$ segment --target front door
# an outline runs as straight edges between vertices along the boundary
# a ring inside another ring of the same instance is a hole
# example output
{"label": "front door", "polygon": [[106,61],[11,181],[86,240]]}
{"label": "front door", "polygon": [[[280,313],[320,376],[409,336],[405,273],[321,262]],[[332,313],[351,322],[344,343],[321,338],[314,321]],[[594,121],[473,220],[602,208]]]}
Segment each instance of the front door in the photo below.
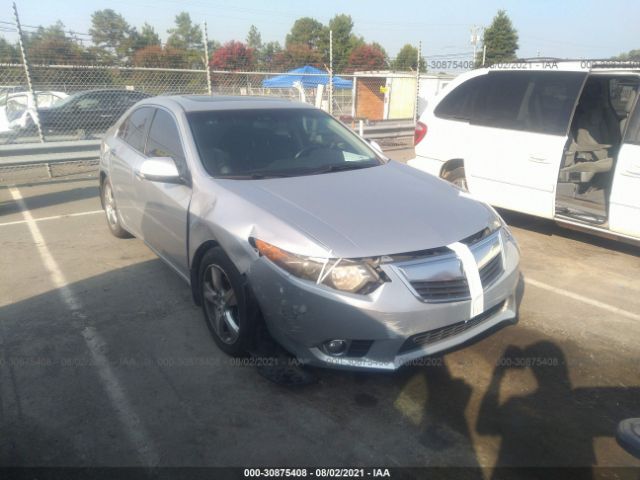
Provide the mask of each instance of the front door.
{"label": "front door", "polygon": [[622,146],[618,154],[610,200],[609,219],[610,229],[615,232],[640,238],[640,102],[637,102],[635,109],[630,118]]}
{"label": "front door", "polygon": [[145,151],[146,157],[169,157],[174,160],[184,182],[180,184],[135,179],[139,193],[136,207],[142,214],[141,233],[143,240],[185,277],[189,277],[187,253],[187,228],[188,212],[191,196],[190,178],[176,120],[168,111],[158,108],[152,120]]}
{"label": "front door", "polygon": [[558,174],[568,133],[571,116],[586,74],[581,72],[536,71],[509,71],[505,72],[490,72],[480,86],[474,99],[468,133],[465,169],[469,191],[480,198],[496,206],[548,218],[553,218],[555,207],[555,194]]}

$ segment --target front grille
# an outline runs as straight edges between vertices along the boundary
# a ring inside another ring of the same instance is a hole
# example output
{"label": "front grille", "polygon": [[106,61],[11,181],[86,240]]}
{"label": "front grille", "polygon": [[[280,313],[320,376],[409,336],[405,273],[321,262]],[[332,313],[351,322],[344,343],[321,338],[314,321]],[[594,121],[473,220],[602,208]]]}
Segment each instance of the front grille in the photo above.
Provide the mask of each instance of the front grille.
{"label": "front grille", "polygon": [[506,301],[503,301],[498,304],[490,308],[481,314],[469,320],[460,322],[450,325],[414,335],[410,337],[405,341],[400,349],[399,353],[405,353],[427,345],[435,343],[460,334],[472,328],[477,326],[492,316],[503,308]]}
{"label": "front grille", "polygon": [[[415,291],[425,300],[433,302],[441,302],[464,301],[470,299],[470,294],[467,277],[458,279],[442,281],[418,281],[410,282]],[[502,257],[499,253],[491,260],[481,268],[479,272],[483,288],[486,288],[496,281],[503,271],[502,261]]]}

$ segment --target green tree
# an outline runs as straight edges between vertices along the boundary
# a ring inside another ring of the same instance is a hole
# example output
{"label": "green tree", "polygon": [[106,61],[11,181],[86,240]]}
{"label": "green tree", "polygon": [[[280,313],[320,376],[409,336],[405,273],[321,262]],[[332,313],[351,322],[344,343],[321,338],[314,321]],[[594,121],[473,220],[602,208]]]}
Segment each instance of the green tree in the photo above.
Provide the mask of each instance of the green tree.
{"label": "green tree", "polygon": [[143,25],[139,34],[139,39],[137,44],[141,48],[154,45],[160,45],[161,41],[159,36],[154,27],[145,22]]}
{"label": "green tree", "polygon": [[26,35],[25,40],[25,48],[28,54],[30,61],[36,64],[58,64],[63,65],[88,63],[91,60],[87,52],[78,42],[71,38],[67,37],[64,24],[58,20],[56,23],[47,27],[40,26],[33,32]]}
{"label": "green tree", "polygon": [[123,16],[110,9],[102,9],[94,12],[91,16],[92,25],[89,32],[96,47],[95,51],[103,60],[110,60],[117,58],[122,60],[128,58],[131,54],[131,37],[132,29],[126,21]]}
{"label": "green tree", "polygon": [[185,12],[180,12],[175,18],[175,28],[173,28],[168,30],[169,36],[167,41],[167,45],[173,48],[181,50],[200,50],[203,48],[202,33],[200,26],[192,23],[189,13]]}
{"label": "green tree", "polygon": [[623,53],[617,56],[618,57],[613,57],[614,60],[631,61],[640,61],[640,49],[635,49],[633,50],[628,51],[630,52]]}
{"label": "green tree", "polygon": [[353,33],[354,24],[351,16],[344,14],[337,14],[329,21],[328,30],[332,31],[333,55],[333,69],[337,72],[343,72],[348,63],[349,56],[354,48],[359,46],[364,45],[364,40]]}
{"label": "green tree", "polygon": [[20,55],[17,46],[8,42],[4,37],[0,37],[0,63],[18,63],[20,60]]}
{"label": "green tree", "polygon": [[[405,44],[400,51],[392,63],[393,69],[398,70],[416,70],[418,61],[418,49],[409,44]],[[426,72],[426,60],[421,55],[420,60],[420,72]]]}
{"label": "green tree", "polygon": [[305,45],[311,49],[316,50],[322,48],[327,42],[326,38],[327,34],[326,30],[322,23],[310,17],[303,17],[296,20],[293,25],[290,32],[286,37],[285,46],[288,47],[292,45]]}
{"label": "green tree", "polygon": [[[484,32],[483,39],[483,49],[486,45],[486,54],[485,65],[491,65],[497,63],[510,62],[516,59],[516,52],[519,48],[517,31],[513,26],[511,21],[504,10],[499,10],[492,23]],[[480,50],[476,59],[476,65],[482,65],[483,51]]]}
{"label": "green tree", "polygon": [[246,38],[246,42],[247,46],[255,51],[259,51],[262,47],[262,42],[261,35],[259,31],[255,25],[251,25],[248,33]]}

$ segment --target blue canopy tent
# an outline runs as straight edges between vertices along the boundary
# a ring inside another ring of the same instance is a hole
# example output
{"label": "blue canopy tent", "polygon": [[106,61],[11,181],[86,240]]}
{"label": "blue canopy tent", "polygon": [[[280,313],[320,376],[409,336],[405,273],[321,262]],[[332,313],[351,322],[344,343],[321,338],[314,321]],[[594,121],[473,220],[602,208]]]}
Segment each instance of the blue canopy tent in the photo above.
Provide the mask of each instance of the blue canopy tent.
{"label": "blue canopy tent", "polygon": [[[273,77],[266,79],[261,83],[264,88],[292,88],[296,82],[300,82],[303,88],[316,88],[318,84],[328,85],[329,81],[329,77],[326,71],[308,65],[297,68],[290,71],[286,74]],[[334,75],[333,80],[333,87],[337,89],[351,89],[353,85],[351,81],[342,78]]]}

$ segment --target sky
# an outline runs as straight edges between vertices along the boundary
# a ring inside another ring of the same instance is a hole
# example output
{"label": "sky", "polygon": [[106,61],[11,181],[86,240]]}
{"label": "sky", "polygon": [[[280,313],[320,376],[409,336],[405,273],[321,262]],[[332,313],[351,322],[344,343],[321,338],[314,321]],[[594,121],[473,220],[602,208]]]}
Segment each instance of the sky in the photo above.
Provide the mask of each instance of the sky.
{"label": "sky", "polygon": [[[326,24],[334,14],[345,13],[351,15],[355,25],[354,32],[369,42],[378,41],[393,57],[406,42],[415,45],[422,41],[422,52],[427,59],[459,59],[471,54],[470,29],[473,25],[488,27],[498,9],[505,9],[519,34],[519,56],[523,58],[538,56],[569,58],[605,58],[640,47],[640,39],[637,34],[640,3],[636,0],[571,0],[487,1],[445,0],[436,1],[416,0],[297,0],[244,0],[237,2],[218,0],[197,0],[191,1],[169,0],[16,0],[21,21],[24,25],[48,25],[60,19],[70,31],[89,32],[91,12],[109,7],[123,15],[130,24],[140,27],[145,21],[153,25],[162,38],[166,40],[166,30],[172,26],[175,15],[183,10],[189,12],[194,23],[207,22],[210,40],[223,42],[234,39],[244,41],[250,25],[254,24],[260,31],[263,42],[284,40],[294,21],[299,17],[310,16]],[[0,0],[0,21],[12,21],[11,3],[7,0]],[[11,34],[0,33],[9,39]]]}

